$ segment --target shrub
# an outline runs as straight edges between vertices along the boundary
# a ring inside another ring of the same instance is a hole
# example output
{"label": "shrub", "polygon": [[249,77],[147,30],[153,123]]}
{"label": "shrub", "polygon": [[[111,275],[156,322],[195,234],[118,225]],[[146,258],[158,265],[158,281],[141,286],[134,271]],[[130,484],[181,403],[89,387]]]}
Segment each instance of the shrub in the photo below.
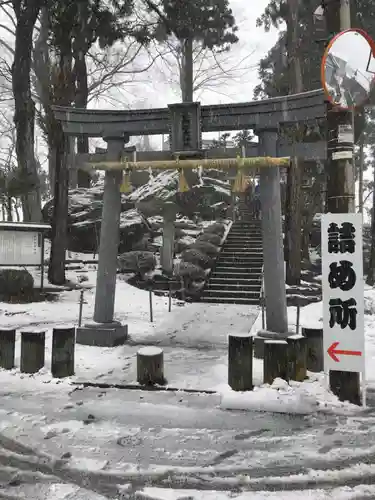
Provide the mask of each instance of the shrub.
{"label": "shrub", "polygon": [[204,234],[210,233],[213,234],[223,237],[225,233],[226,229],[226,227],[224,224],[220,223],[214,223],[204,229]]}
{"label": "shrub", "polygon": [[211,258],[202,252],[196,249],[188,249],[183,252],[182,251],[181,257],[182,261],[187,262],[189,262],[198,266],[202,268],[203,269],[208,269],[212,266],[213,262]]}
{"label": "shrub", "polygon": [[135,273],[141,275],[141,276],[155,269],[156,265],[156,258],[152,252],[144,251],[130,251],[122,254],[118,256],[118,268],[120,272],[125,273]]}
{"label": "shrub", "polygon": [[174,272],[175,276],[183,278],[188,278],[191,280],[205,280],[206,276],[205,271],[200,267],[196,265],[189,262],[180,262],[175,265]]}
{"label": "shrub", "polygon": [[26,297],[32,297],[34,292],[34,280],[31,274],[27,270],[23,269],[0,269],[0,295],[6,299]]}
{"label": "shrub", "polygon": [[222,238],[218,235],[213,233],[203,233],[198,237],[196,241],[198,242],[202,241],[211,243],[211,244],[216,246],[220,246]]}
{"label": "shrub", "polygon": [[215,258],[218,254],[219,252],[218,248],[214,245],[208,242],[202,241],[196,241],[188,248],[193,249],[194,249],[198,250],[206,255],[211,258]]}
{"label": "shrub", "polygon": [[193,238],[190,236],[185,236],[175,241],[175,252],[178,254],[188,248],[195,243],[194,238]]}

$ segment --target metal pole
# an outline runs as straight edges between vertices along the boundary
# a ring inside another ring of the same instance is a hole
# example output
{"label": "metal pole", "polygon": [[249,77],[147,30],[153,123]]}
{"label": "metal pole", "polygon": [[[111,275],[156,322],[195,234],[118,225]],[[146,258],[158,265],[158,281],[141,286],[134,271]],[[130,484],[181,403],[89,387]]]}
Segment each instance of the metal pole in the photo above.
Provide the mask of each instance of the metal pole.
{"label": "metal pole", "polygon": [[296,316],[296,332],[297,336],[299,334],[300,318],[300,306],[298,303],[297,307]]}
{"label": "metal pole", "polygon": [[79,327],[81,327],[82,321],[83,306],[84,300],[84,290],[81,290],[80,292],[79,309],[78,326]]}
{"label": "metal pole", "polygon": [[343,31],[351,28],[351,19],[350,4],[350,0],[341,0],[340,3],[340,29]]}
{"label": "metal pole", "polygon": [[[327,212],[336,213],[348,213],[355,212],[355,186],[354,163],[354,142],[353,113],[345,110],[339,111],[334,109],[331,105],[327,103],[327,141],[328,151],[327,200]],[[353,397],[358,396],[360,389],[360,373],[331,370],[329,374],[329,381],[332,392],[342,400],[348,400],[354,403]],[[340,9],[337,8],[337,1],[331,0],[325,4],[325,16],[329,38],[341,31],[351,28],[350,9],[350,0],[340,0]],[[344,145],[346,155],[341,154]]]}
{"label": "metal pole", "polygon": [[359,186],[359,195],[358,211],[359,213],[363,213],[363,178],[364,156],[364,147],[363,138],[361,138],[360,141],[360,147],[359,168],[359,180],[358,178]]}
{"label": "metal pole", "polygon": [[39,233],[41,234],[41,280],[40,284],[41,288],[41,292],[43,292],[44,286],[44,255],[45,245],[44,234],[43,232]]}
{"label": "metal pole", "polygon": [[171,302],[172,304],[171,295],[171,281],[169,281],[169,286],[168,303],[168,312],[171,312]]}
{"label": "metal pole", "polygon": [[152,289],[150,289],[149,292],[149,300],[150,316],[150,321],[152,324],[153,320],[153,306],[152,293]]}
{"label": "metal pole", "polygon": [[264,295],[262,291],[261,305],[262,321],[262,330],[265,330],[266,326],[265,319],[265,304]]}

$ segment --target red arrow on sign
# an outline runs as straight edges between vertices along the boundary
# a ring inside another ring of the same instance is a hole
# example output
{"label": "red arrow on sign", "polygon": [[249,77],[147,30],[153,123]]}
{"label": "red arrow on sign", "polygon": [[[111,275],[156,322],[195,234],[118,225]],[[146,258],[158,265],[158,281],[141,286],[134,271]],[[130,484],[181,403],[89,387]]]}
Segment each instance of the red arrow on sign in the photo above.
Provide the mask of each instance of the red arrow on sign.
{"label": "red arrow on sign", "polygon": [[335,362],[339,362],[341,360],[336,356],[341,355],[358,356],[362,356],[362,352],[358,351],[342,350],[336,349],[339,344],[339,342],[334,342],[328,349],[327,351],[329,355]]}

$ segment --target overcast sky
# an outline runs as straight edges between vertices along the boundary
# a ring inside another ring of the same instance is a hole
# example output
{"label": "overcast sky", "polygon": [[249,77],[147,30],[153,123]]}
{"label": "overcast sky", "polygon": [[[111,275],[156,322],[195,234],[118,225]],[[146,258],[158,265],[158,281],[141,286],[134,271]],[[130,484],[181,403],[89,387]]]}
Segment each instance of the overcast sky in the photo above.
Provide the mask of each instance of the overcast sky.
{"label": "overcast sky", "polygon": [[372,80],[374,75],[366,71],[367,66],[371,49],[367,41],[360,33],[354,32],[347,32],[336,39],[330,50],[331,54],[340,58],[347,62],[352,69],[357,70],[366,77],[368,81]]}
{"label": "overcast sky", "polygon": [[[230,5],[234,13],[239,30],[238,34],[239,42],[233,46],[230,53],[234,62],[246,59],[245,65],[250,67],[242,81],[230,81],[220,89],[203,91],[194,97],[204,104],[222,104],[228,102],[244,102],[252,100],[254,88],[259,82],[257,66],[261,58],[265,56],[277,41],[279,31],[272,29],[269,33],[265,33],[264,29],[256,27],[256,20],[261,15],[270,0],[230,0]],[[158,80],[154,88],[149,85],[143,88],[144,92],[144,103],[151,107],[163,107],[170,103],[177,102],[176,93],[173,89],[155,75]],[[219,134],[207,133],[205,137],[217,136]]]}
{"label": "overcast sky", "polygon": [[[239,26],[239,31],[238,35],[240,40],[238,44],[232,47],[231,51],[233,55],[233,60],[241,60],[248,57],[246,65],[253,65],[254,68],[249,70],[243,83],[238,82],[234,82],[229,89],[227,84],[222,96],[219,92],[205,91],[200,97],[203,104],[224,103],[230,101],[235,101],[240,102],[252,100],[253,90],[259,81],[256,66],[259,61],[272,47],[275,43],[278,35],[276,30],[273,30],[269,33],[265,33],[263,28],[256,28],[256,19],[261,15],[268,4],[270,0],[230,0],[230,5],[234,13],[237,22]],[[176,100],[176,95],[164,84],[162,93],[150,96],[155,106],[158,105],[163,106]]]}

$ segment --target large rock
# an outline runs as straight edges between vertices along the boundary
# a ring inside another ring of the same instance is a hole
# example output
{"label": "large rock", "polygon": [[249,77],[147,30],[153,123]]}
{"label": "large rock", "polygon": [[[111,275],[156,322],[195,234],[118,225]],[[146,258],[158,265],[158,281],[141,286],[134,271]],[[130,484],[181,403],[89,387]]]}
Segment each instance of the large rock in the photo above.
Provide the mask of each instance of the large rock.
{"label": "large rock", "polygon": [[[186,193],[178,193],[178,171],[164,171],[156,175],[143,176],[146,183],[127,195],[122,195],[122,211],[120,229],[120,241],[119,252],[121,253],[137,249],[145,249],[147,241],[154,229],[148,223],[146,217],[162,216],[166,201],[176,203],[179,214],[177,218],[176,228],[193,229],[191,221],[186,219],[193,219],[195,214],[199,214],[203,219],[212,220],[216,219],[231,205],[231,193],[229,183],[221,179],[223,173],[214,170],[206,171],[201,177],[196,170],[190,170],[185,173],[191,189]],[[89,189],[80,188],[69,191],[69,205],[68,228],[69,232],[68,249],[77,252],[97,252],[99,246],[100,228],[103,203],[103,180],[99,179],[96,185]],[[53,199],[46,203],[43,209],[44,222],[51,223],[53,214]],[[219,175],[214,179],[215,171]],[[159,227],[163,227],[161,218]]]}
{"label": "large rock", "polygon": [[[77,189],[69,191],[68,240],[68,250],[76,252],[97,252],[99,247],[101,219],[103,204],[103,189],[101,184],[89,189]],[[145,217],[138,210],[134,208],[134,204],[123,198],[122,205],[122,210],[120,222],[120,236],[119,253],[130,251],[135,246],[146,238],[151,238],[151,229]],[[45,222],[52,223],[53,207],[53,199],[46,203],[43,209],[43,217]]]}
{"label": "large rock", "polygon": [[[147,233],[151,238],[151,230],[142,214],[137,209],[133,209],[121,213],[120,224],[120,232],[119,253],[127,252],[131,250],[144,239]],[[101,218],[97,217],[93,219],[89,219],[74,223],[69,225],[69,250],[79,252],[97,252],[99,248],[101,223]]]}
{"label": "large rock", "polygon": [[197,171],[187,170],[185,175],[190,187],[189,191],[185,193],[178,193],[178,182],[179,174],[176,170],[162,172],[155,176],[150,178],[149,182],[133,191],[126,199],[129,203],[134,203],[137,208],[148,217],[162,214],[164,206],[166,202],[172,202],[176,203],[180,214],[191,218],[198,212],[202,218],[211,220],[216,219],[218,215],[222,213],[223,208],[231,206],[231,191],[229,183],[206,175],[200,177]]}

